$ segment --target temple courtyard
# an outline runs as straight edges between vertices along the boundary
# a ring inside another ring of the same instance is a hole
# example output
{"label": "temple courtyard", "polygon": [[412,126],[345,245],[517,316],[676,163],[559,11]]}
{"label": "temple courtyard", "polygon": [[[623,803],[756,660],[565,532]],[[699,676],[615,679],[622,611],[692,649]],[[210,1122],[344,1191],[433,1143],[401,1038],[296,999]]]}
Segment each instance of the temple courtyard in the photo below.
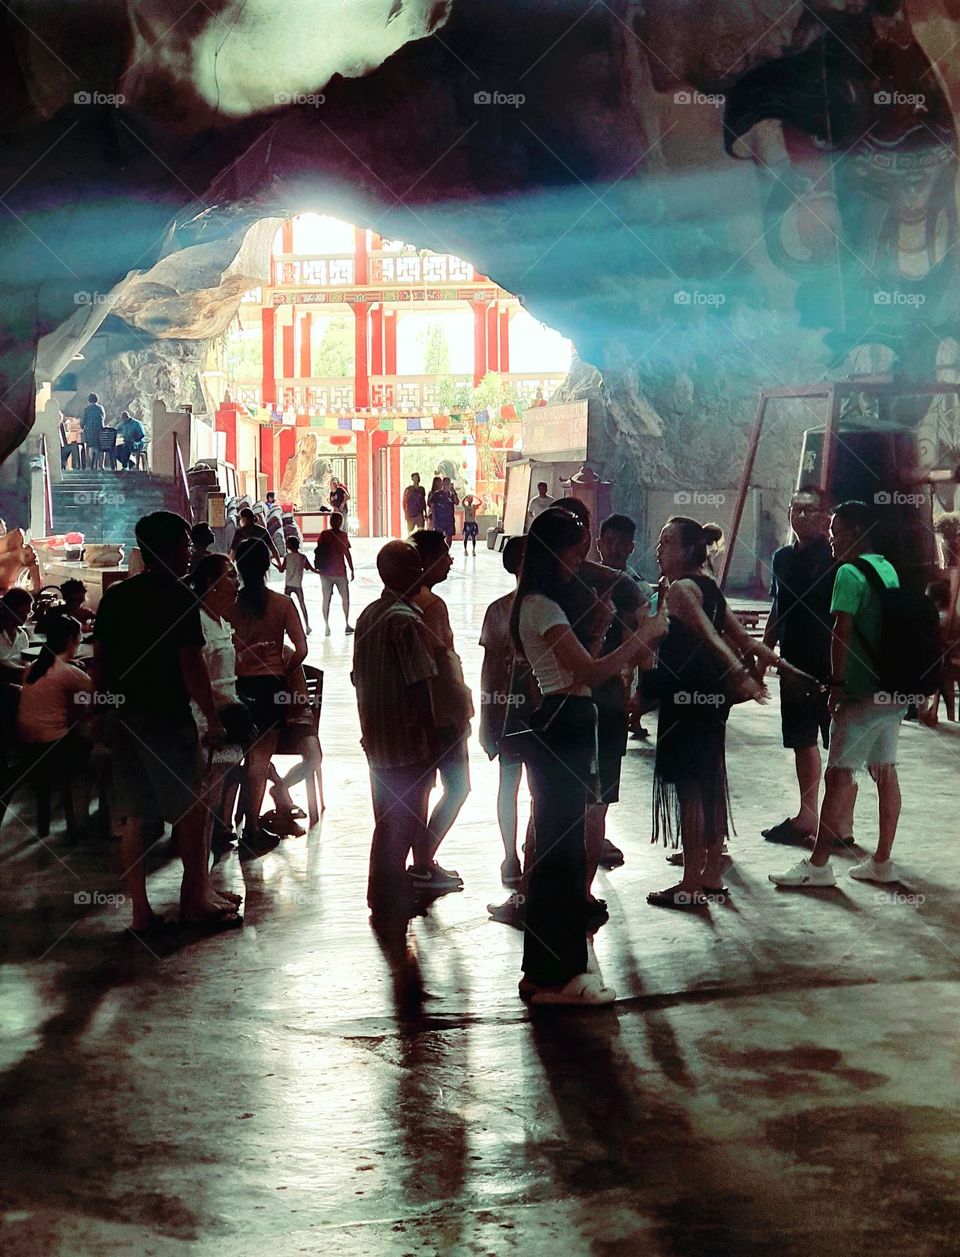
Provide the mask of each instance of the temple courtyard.
{"label": "temple courtyard", "polygon": [[[650,845],[652,746],[632,741],[608,832],[626,853],[626,866],[598,878],[611,918],[595,937],[597,959],[621,998],[610,1011],[529,1010],[516,996],[522,935],[488,919],[485,904],[500,899],[495,767],[472,740],[473,793],[440,856],[464,875],[465,891],[439,899],[402,939],[378,939],[369,926],[364,890],[371,826],[369,787],[349,673],[352,648],[337,607],[331,639],[323,638],[317,579],[306,578],[314,630],[308,661],[326,671],[321,733],[327,810],[313,831],[248,864],[229,854],[217,867],[218,884],[245,894],[243,930],[152,949],[126,937],[111,845],[35,839],[30,794],[23,791],[0,832],[0,1251],[8,1257],[100,1255],[494,1254],[792,1257],[816,1252],[938,1254],[955,1250],[960,1223],[960,1046],[960,948],[954,806],[960,726],[905,727],[900,744],[904,808],[895,854],[909,881],[888,889],[851,881],[841,858],[836,890],[776,891],[765,875],[794,862],[795,851],[765,843],[759,829],[784,818],[795,805],[792,759],[780,746],[777,703],[739,706],[730,717],[728,762],[735,827],[729,902],[698,918],[647,907],[645,893],[670,883],[662,849]],[[480,680],[479,628],[486,603],[511,587],[495,553],[465,558],[458,544],[445,596],[469,680]],[[175,911],[180,867],[162,842],[148,883],[155,908]],[[374,541],[356,543],[358,609],[378,595]],[[875,796],[868,782],[857,805],[856,836],[869,851],[876,832]]]}

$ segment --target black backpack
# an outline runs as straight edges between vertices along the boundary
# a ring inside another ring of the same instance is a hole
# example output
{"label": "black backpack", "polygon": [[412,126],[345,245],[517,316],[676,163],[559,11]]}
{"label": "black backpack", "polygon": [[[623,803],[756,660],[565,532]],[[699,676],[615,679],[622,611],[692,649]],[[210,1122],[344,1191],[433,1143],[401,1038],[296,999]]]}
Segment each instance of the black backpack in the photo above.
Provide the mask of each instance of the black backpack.
{"label": "black backpack", "polygon": [[881,610],[880,650],[874,650],[858,631],[859,637],[878,679],[878,692],[901,695],[932,695],[938,692],[941,678],[943,649],[941,643],[939,614],[933,601],[923,593],[909,587],[888,588],[873,565],[860,558],[851,562],[864,576],[879,598]]}

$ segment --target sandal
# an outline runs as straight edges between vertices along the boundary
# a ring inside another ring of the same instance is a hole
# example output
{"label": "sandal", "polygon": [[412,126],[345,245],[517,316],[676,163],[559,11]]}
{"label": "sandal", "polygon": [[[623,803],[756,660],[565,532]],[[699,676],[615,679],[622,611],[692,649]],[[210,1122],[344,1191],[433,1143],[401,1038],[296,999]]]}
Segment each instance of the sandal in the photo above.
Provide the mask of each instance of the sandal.
{"label": "sandal", "polygon": [[702,910],[707,907],[707,903],[701,890],[691,892],[679,886],[674,886],[664,890],[651,892],[647,896],[648,905],[685,910]]}
{"label": "sandal", "polygon": [[501,863],[500,867],[501,883],[506,889],[514,889],[519,887],[522,881],[522,869],[519,859],[507,857]]}
{"label": "sandal", "polygon": [[728,887],[722,885],[718,886],[709,886],[702,883],[701,888],[702,893],[712,899],[722,900],[729,896],[730,892]]}
{"label": "sandal", "polygon": [[292,812],[279,809],[274,809],[262,815],[260,819],[260,828],[278,837],[304,836],[305,830],[292,818]]}

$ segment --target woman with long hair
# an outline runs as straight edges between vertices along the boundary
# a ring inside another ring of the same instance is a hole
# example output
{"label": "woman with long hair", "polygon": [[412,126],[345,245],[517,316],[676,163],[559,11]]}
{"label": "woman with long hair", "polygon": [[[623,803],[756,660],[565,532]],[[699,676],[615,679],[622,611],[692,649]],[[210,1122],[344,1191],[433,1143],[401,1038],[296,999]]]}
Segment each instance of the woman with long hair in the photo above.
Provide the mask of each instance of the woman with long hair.
{"label": "woman with long hair", "polygon": [[653,839],[682,845],[683,877],[678,884],[647,895],[651,905],[681,908],[704,908],[707,896],[720,897],[729,893],[722,885],[723,848],[730,824],[725,756],[725,728],[732,700],[765,700],[766,690],[749,665],[755,658],[762,667],[779,665],[779,658],[771,649],[750,637],[729,608],[714,579],[707,551],[722,542],[723,532],[716,524],[703,525],[689,517],[673,516],[658,535],[657,558],[662,575],[669,580],[667,636],[660,645],[656,670],[646,678],[645,691],[660,700],[655,767]]}
{"label": "woman with long hair", "polygon": [[[267,588],[266,579],[271,563],[270,549],[257,539],[242,540],[237,551],[236,562],[242,585],[227,618],[234,629],[237,669],[237,690],[240,698],[251,710],[257,734],[247,756],[247,781],[244,796],[244,832],[240,850],[251,854],[275,844],[275,840],[261,834],[259,820],[271,759],[276,750],[279,729],[290,713],[290,676],[306,659],[307,643],[302,621],[293,601]],[[288,638],[294,649],[289,654],[284,651],[284,640]]]}
{"label": "woman with long hair", "polygon": [[87,824],[89,806],[89,784],[84,771],[91,752],[91,743],[82,731],[82,723],[90,714],[94,686],[91,679],[74,663],[82,632],[80,620],[65,614],[47,616],[46,637],[38,657],[26,670],[20,695],[17,716],[17,734],[28,758],[42,764],[47,779],[61,787],[68,834],[72,837]]}
{"label": "woman with long hair", "polygon": [[426,500],[427,511],[426,528],[434,528],[432,505],[433,498],[440,490],[444,479],[438,475],[434,475]]}
{"label": "woman with long hair", "polygon": [[617,998],[596,970],[588,971],[584,828],[586,809],[596,768],[596,710],[590,688],[622,669],[653,662],[651,648],[666,630],[665,616],[645,617],[637,630],[629,634],[620,648],[601,658],[594,658],[579,640],[562,605],[566,588],[577,580],[584,553],[584,525],[565,510],[548,509],[531,524],[511,616],[510,631],[516,649],[532,667],[544,699],[522,736],[534,809],[535,852],[527,894],[521,997],[537,1004],[602,1005]]}

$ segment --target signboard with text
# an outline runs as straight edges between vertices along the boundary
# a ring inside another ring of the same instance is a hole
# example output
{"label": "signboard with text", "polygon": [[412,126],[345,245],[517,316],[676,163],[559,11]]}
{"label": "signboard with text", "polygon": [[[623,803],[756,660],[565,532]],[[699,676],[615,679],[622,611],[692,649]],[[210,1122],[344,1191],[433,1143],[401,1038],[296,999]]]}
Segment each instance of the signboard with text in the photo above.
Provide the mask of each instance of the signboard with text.
{"label": "signboard with text", "polygon": [[574,460],[587,458],[588,419],[588,400],[573,402],[531,407],[524,412],[522,418],[522,451],[524,456],[548,460],[560,458]]}

